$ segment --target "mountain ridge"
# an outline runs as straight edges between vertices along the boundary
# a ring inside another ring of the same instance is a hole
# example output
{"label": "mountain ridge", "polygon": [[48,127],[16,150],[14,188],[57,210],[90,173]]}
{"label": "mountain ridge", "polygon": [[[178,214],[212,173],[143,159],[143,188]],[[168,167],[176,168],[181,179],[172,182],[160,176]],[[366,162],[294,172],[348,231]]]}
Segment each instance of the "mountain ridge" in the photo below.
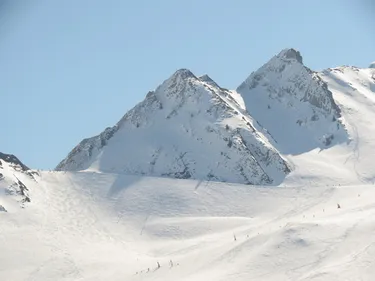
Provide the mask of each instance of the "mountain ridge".
{"label": "mountain ridge", "polygon": [[[301,54],[293,49],[284,49],[256,71],[251,74],[236,90],[244,99],[246,110],[270,132],[278,142],[273,145],[284,154],[300,154],[317,147],[324,149],[330,146],[347,140],[346,130],[342,124],[340,109],[335,102],[327,84],[322,80],[318,74],[304,65]],[[283,127],[277,126],[274,120],[282,120]],[[300,147],[296,147],[294,139],[300,140]]]}
{"label": "mountain ridge", "polygon": [[[252,184],[280,185],[286,178],[294,177],[302,171],[305,164],[299,164],[299,158],[315,158],[315,150],[320,154],[323,150],[328,155],[336,149],[351,150],[350,144],[355,137],[342,111],[342,105],[338,104],[334,86],[331,82],[325,80],[324,72],[316,72],[305,66],[300,52],[292,48],[284,49],[255,71],[235,90],[228,90],[221,87],[207,75],[197,76],[187,69],[179,69],[155,89],[147,94],[144,100],[126,113],[115,126],[107,128],[99,135],[83,140],[57,165],[56,170],[76,171],[85,170],[131,174],[234,182]],[[247,151],[246,158],[239,156],[242,150]],[[315,160],[323,168],[322,157]],[[243,160],[238,166],[238,156]],[[224,162],[225,168],[217,169]],[[227,144],[225,149],[222,144],[223,140]],[[199,150],[196,141],[200,142]],[[134,150],[140,151],[137,156]],[[159,165],[163,162],[165,167]]]}
{"label": "mountain ridge", "polygon": [[[149,92],[144,100],[126,113],[114,127],[108,128],[98,136],[83,141],[57,166],[55,170],[74,170],[87,169],[96,165],[97,170],[172,177],[178,178],[213,179],[219,181],[231,181],[252,184],[265,184],[280,183],[290,169],[288,164],[272,146],[264,135],[255,129],[252,118],[243,112],[228,90],[221,88],[207,75],[200,78],[187,69],[180,69],[153,91]],[[122,154],[124,159],[129,158],[133,159],[126,161],[117,161],[116,165],[106,158],[117,157],[114,149],[108,148],[107,143],[116,146],[118,151],[129,149],[127,154]],[[141,141],[145,148],[149,148],[148,156],[142,149],[137,156],[127,146],[138,146]],[[139,140],[129,143],[129,135],[139,134]],[[162,138],[163,134],[168,135],[167,139]],[[155,129],[154,135],[149,134]],[[192,141],[186,143],[187,138]],[[142,154],[143,160],[138,156]],[[221,164],[225,167],[218,168]],[[203,150],[207,155],[202,154]],[[175,140],[168,143],[171,139]]]}

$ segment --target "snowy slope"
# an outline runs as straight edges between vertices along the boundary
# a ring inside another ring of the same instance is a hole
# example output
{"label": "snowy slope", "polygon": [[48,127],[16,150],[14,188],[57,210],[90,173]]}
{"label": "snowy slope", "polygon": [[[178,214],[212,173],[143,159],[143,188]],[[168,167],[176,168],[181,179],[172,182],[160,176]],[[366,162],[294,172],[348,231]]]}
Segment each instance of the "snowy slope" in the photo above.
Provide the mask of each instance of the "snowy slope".
{"label": "snowy slope", "polygon": [[29,203],[31,199],[29,194],[29,190],[30,186],[34,186],[36,182],[36,178],[38,177],[38,173],[31,170],[26,166],[16,157],[14,155],[6,154],[0,152],[0,212],[6,212],[19,209],[20,206],[23,207]]}
{"label": "snowy slope", "polygon": [[327,84],[328,90],[330,91],[335,102],[340,109],[340,123],[344,126],[348,136],[347,141],[334,143],[329,147],[317,148],[295,155],[284,155],[293,166],[293,170],[283,182],[284,185],[340,185],[375,184],[375,168],[372,157],[375,150],[375,112],[375,68],[366,68],[362,69],[355,67],[344,66],[325,70],[317,74],[322,81]]}
{"label": "snowy slope", "polygon": [[333,187],[255,187],[232,184],[142,177],[88,172],[42,172],[39,183],[29,190],[32,198],[25,212],[0,212],[0,256],[0,280],[24,281],[69,280],[101,281],[168,280],[202,281],[289,280],[373,280],[375,269],[374,203],[375,189],[371,186]]}
{"label": "snowy slope", "polygon": [[[341,109],[345,124],[350,136],[348,144],[341,144],[340,151],[335,151],[337,160],[340,155],[341,159],[334,165],[344,167],[348,170],[342,173],[342,178],[351,177],[355,179],[360,183],[375,183],[375,168],[372,157],[375,150],[375,69],[371,68],[362,69],[355,67],[344,66],[325,70],[319,74],[322,79],[327,82],[329,88],[333,95],[335,100]],[[355,182],[346,181],[346,184]]]}
{"label": "snowy slope", "polygon": [[206,75],[199,78],[193,75],[189,70],[181,69],[175,73],[154,91],[148,93],[146,99],[131,110],[120,120],[116,126],[107,129],[100,135],[83,141],[57,166],[56,170],[91,170],[139,175],[163,176],[175,178],[187,178],[251,184],[280,184],[290,171],[288,164],[271,144],[266,136],[255,128],[254,121],[241,107],[231,95],[229,91],[219,87],[213,80]]}

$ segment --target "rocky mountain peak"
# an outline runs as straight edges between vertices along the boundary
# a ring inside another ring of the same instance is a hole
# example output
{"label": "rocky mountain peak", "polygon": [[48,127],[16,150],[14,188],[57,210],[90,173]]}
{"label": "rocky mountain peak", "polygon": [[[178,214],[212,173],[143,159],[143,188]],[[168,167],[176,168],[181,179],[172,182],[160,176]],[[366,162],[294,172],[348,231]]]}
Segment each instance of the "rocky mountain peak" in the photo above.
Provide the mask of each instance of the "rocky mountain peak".
{"label": "rocky mountain peak", "polygon": [[22,163],[17,157],[11,154],[7,154],[0,152],[0,160],[2,160],[6,162],[14,167],[17,167],[19,170],[26,171],[30,170],[27,166]]}
{"label": "rocky mountain peak", "polygon": [[[290,105],[300,102],[308,102],[318,111],[327,116],[331,115],[340,116],[340,111],[333,99],[332,94],[328,89],[327,85],[323,81],[318,74],[302,64],[302,57],[299,52],[294,49],[285,49],[256,71],[251,74],[237,89],[237,91],[244,94],[244,99],[253,93],[258,93],[262,92],[270,98],[286,103]],[[245,94],[246,91],[250,93]]]}
{"label": "rocky mountain peak", "polygon": [[186,69],[180,69],[175,72],[166,80],[165,80],[161,86],[165,85],[169,88],[173,88],[186,83],[189,81],[196,80],[198,79],[190,70]]}
{"label": "rocky mountain peak", "polygon": [[[237,88],[237,92],[242,96],[247,110],[252,117],[263,125],[277,141],[276,147],[281,151],[289,154],[300,153],[317,147],[324,148],[337,142],[345,141],[346,135],[344,128],[339,120],[341,115],[340,110],[333,98],[332,94],[327,85],[318,74],[302,64],[302,55],[294,49],[284,49],[251,75]],[[295,138],[299,138],[304,145],[297,149],[292,143]],[[277,120],[283,121],[283,127],[275,126]]]}
{"label": "rocky mountain peak", "polygon": [[180,98],[180,96],[186,92],[186,89],[192,86],[198,81],[200,81],[190,70],[186,69],[179,69],[174,73],[167,79],[154,91],[155,97],[161,101],[165,101],[165,99],[169,100],[172,98]]}
{"label": "rocky mountain peak", "polygon": [[280,52],[277,56],[279,58],[281,58],[291,60],[295,60],[300,63],[303,64],[303,59],[300,53],[300,52],[295,49],[291,48],[287,49],[285,49]]}
{"label": "rocky mountain peak", "polygon": [[373,62],[369,65],[369,68],[375,69],[375,61]]}

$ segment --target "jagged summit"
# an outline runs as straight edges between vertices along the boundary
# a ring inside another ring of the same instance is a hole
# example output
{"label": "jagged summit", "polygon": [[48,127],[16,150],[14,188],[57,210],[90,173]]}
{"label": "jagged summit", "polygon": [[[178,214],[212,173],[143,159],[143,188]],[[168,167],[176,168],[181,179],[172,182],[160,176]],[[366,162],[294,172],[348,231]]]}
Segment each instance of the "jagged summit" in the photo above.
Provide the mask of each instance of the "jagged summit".
{"label": "jagged summit", "polygon": [[[282,153],[291,154],[299,154],[318,147],[324,149],[338,142],[346,141],[346,134],[340,121],[340,110],[333,98],[332,92],[318,74],[302,64],[302,55],[294,49],[284,49],[258,70],[254,72],[237,88],[237,92],[242,96],[247,110],[252,117],[264,126],[276,141],[275,145]],[[294,145],[295,139],[300,139],[301,146]],[[282,126],[277,125],[278,121],[283,122]]]}
{"label": "jagged summit", "polygon": [[151,92],[154,95],[150,98],[157,99],[162,103],[169,102],[175,102],[169,99],[183,98],[181,97],[186,95],[186,89],[192,87],[192,85],[196,85],[200,81],[190,70],[182,68],[175,72],[159,86],[158,86],[156,90]]}
{"label": "jagged summit", "polygon": [[[296,98],[300,101],[307,102],[319,109],[323,114],[328,115],[333,114],[339,117],[340,111],[333,99],[332,94],[327,88],[327,86],[316,73],[301,63],[302,57],[299,52],[294,49],[284,49],[256,71],[251,74],[237,89],[238,92],[255,89],[264,89],[267,95],[280,101],[289,98]],[[289,60],[286,63],[285,59]]]}
{"label": "jagged summit", "polygon": [[188,69],[182,68],[178,70],[168,79],[184,79],[193,78],[197,79],[197,77]]}
{"label": "jagged summit", "polygon": [[291,48],[287,49],[285,49],[280,52],[277,56],[279,58],[287,59],[291,60],[295,60],[302,64],[303,64],[303,59],[300,53],[300,52],[295,49]]}

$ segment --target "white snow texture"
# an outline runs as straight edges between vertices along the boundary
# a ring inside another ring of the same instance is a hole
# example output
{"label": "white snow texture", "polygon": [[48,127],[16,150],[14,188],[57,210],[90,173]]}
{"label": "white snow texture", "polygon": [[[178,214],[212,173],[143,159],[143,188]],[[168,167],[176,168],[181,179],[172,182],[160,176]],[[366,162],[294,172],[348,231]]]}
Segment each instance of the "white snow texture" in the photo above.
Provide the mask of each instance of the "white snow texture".
{"label": "white snow texture", "polygon": [[252,74],[235,90],[223,89],[207,75],[197,77],[185,68],[176,72],[130,111],[115,125],[97,136],[84,140],[57,166],[56,171],[34,171],[25,166],[14,155],[0,154],[0,280],[58,280],[112,280],[215,281],[270,280],[374,280],[375,272],[374,199],[375,168],[372,157],[375,149],[375,68],[337,67],[315,72],[304,66],[301,54],[293,49],[285,49]]}

